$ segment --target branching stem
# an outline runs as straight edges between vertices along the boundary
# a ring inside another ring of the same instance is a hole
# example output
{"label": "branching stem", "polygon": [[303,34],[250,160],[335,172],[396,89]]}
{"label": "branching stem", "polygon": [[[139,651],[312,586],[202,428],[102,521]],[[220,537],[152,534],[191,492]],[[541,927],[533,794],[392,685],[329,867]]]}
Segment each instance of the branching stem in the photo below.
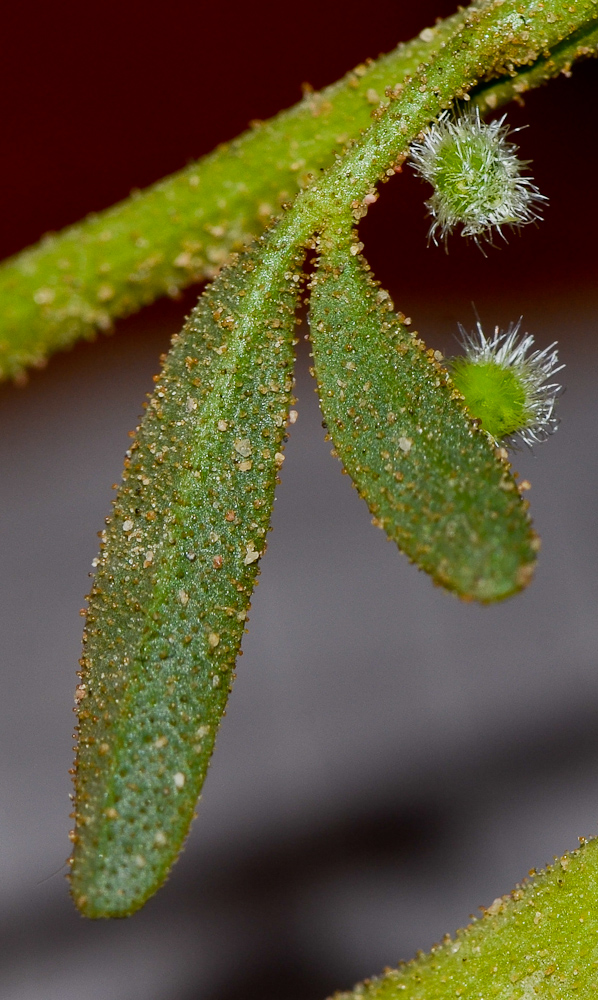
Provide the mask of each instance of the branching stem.
{"label": "branching stem", "polygon": [[[0,266],[0,377],[19,377],[26,366],[43,364],[48,354],[110,327],[115,319],[133,312],[164,294],[175,295],[188,285],[214,276],[231,251],[248,242],[301,190],[308,189],[301,203],[301,231],[314,227],[323,206],[346,196],[351,201],[363,199],[370,186],[404,154],[417,132],[456,97],[469,97],[485,111],[494,109],[569,68],[578,57],[595,54],[598,46],[598,9],[595,0],[530,2],[526,4],[480,0],[378,60],[356,68],[338,83],[318,93],[308,93],[299,104],[142,193],[59,234],[50,236]],[[313,183],[323,170],[330,170],[325,187]],[[348,158],[341,155],[353,143]],[[372,115],[381,119],[372,126]]]}

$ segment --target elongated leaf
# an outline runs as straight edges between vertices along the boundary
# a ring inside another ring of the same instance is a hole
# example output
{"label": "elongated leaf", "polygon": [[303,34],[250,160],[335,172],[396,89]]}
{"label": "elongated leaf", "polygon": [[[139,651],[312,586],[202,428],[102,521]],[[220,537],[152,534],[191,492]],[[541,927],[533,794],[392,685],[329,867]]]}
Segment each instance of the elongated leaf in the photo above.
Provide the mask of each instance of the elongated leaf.
{"label": "elongated leaf", "polygon": [[485,434],[470,420],[444,369],[425,345],[400,322],[387,293],[375,286],[362,259],[352,254],[347,240],[333,248],[323,244],[318,273],[312,287],[311,322],[316,375],[320,390],[322,410],[338,454],[377,521],[406,554],[440,584],[465,598],[489,602],[519,591],[530,579],[538,544],[508,465],[495,454]]}
{"label": "elongated leaf", "polygon": [[191,821],[229,691],[260,556],[264,550],[291,391],[294,318],[301,257],[277,246],[272,233],[231,267],[209,288],[174,343],[127,459],[125,473],[104,538],[88,611],[79,699],[79,750],[76,771],[76,822],[72,890],[77,907],[89,917],[131,914],[159,886],[179,851]]}

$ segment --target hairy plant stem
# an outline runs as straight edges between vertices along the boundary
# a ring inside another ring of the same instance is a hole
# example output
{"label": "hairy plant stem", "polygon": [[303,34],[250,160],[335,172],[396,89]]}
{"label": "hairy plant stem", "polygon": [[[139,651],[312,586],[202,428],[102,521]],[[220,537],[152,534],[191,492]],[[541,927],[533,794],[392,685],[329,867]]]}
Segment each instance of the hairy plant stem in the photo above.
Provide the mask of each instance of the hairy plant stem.
{"label": "hairy plant stem", "polygon": [[[470,90],[485,78],[527,67],[530,74],[522,85],[532,86],[531,67],[541,60],[548,66],[552,49],[562,45],[565,38],[581,33],[585,37],[598,31],[598,0],[586,0],[582,3],[568,4],[560,0],[527,4],[524,15],[520,13],[522,5],[514,0],[495,0],[470,7],[465,18],[456,24],[450,37],[444,40],[441,50],[393,91],[387,108],[379,112],[378,119],[321,178],[300,192],[291,210],[284,215],[277,226],[277,243],[303,243],[332,218],[352,213],[356,222],[364,215],[376,182],[386,179],[402,166],[411,143],[424,127],[456,99],[467,100]],[[347,228],[341,225],[336,235],[341,239]],[[488,91],[482,99],[488,103]]]}
{"label": "hairy plant stem", "polygon": [[[401,120],[393,150],[379,151],[380,158],[404,155],[411,138],[456,96],[469,97],[484,111],[492,110],[563,71],[567,73],[575,59],[596,53],[598,46],[598,17],[595,3],[529,2],[518,7],[482,0],[431,28],[376,62],[369,61],[320,93],[308,93],[297,106],[256,127],[198,162],[121,203],[13,257],[0,266],[0,377],[20,377],[26,366],[43,364],[48,354],[110,327],[115,319],[134,312],[164,294],[175,295],[185,286],[214,276],[232,251],[249,242],[296,193],[310,187],[322,170],[333,167],[330,177],[339,178],[338,157],[363,133],[381,135],[385,130],[373,128],[371,116],[378,117],[390,100],[393,105],[385,115],[386,129],[396,130],[400,109],[408,109],[408,122]],[[483,45],[473,45],[480,17],[502,23],[503,39],[489,35]],[[448,51],[454,55],[452,80],[430,77],[433,66],[447,66]],[[466,44],[475,61],[467,68],[458,45]],[[497,58],[498,48],[511,33],[512,50]],[[354,192],[345,183],[343,192],[359,198],[357,180]],[[309,211],[303,218],[309,230],[313,216]],[[395,98],[403,84],[405,89],[397,104]],[[370,172],[370,181],[384,170]]]}

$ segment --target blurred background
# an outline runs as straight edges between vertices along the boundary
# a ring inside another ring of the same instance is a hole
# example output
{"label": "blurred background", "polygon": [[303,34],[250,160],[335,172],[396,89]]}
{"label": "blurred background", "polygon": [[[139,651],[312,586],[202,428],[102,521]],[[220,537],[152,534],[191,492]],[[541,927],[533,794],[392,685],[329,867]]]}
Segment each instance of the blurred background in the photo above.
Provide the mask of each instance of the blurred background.
{"label": "blurred background", "polygon": [[[598,295],[595,240],[598,64],[588,63],[508,111],[524,157],[534,160],[534,179],[550,200],[543,222],[484,255],[455,236],[448,253],[426,245],[425,186],[406,171],[387,185],[360,230],[374,271],[430,346],[453,354],[457,321],[473,326],[473,301],[488,329],[522,316],[541,348],[558,338],[566,367],[559,433],[545,445],[516,455],[515,468],[532,483],[532,513],[544,543],[536,579],[526,593],[491,609],[466,605],[432,587],[377,530],[325,442],[303,340],[297,371],[298,421],[292,429],[266,557],[234,689],[191,837],[168,883],[143,911],[127,921],[86,923],[71,906],[61,867],[68,851],[72,702],[81,632],[80,610],[110,494],[160,356],[194,302],[196,291],[119,324],[115,334],[56,357],[24,387],[0,390],[0,504],[2,696],[0,700],[0,997],[7,1000],[316,1000],[427,948],[536,868],[598,831],[598,693],[596,385]],[[1,104],[3,256],[141,188],[296,100],[304,80],[318,88],[453,11],[452,2],[320,3],[195,4],[65,0],[61,3],[4,7]]]}

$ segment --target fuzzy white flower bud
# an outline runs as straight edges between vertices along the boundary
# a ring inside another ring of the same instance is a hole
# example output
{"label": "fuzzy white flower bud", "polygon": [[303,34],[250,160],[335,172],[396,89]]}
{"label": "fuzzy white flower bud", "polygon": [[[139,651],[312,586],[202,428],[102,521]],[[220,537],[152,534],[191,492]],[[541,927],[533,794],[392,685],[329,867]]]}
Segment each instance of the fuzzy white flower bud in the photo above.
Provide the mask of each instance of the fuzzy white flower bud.
{"label": "fuzzy white flower bud", "polygon": [[505,116],[489,123],[483,122],[477,109],[456,119],[446,110],[428,129],[421,140],[411,145],[410,155],[413,167],[418,174],[434,186],[434,193],[426,204],[433,219],[428,236],[436,243],[438,233],[445,242],[448,234],[461,225],[461,236],[472,237],[478,244],[483,240],[491,242],[494,229],[504,238],[502,226],[517,228],[541,218],[541,204],[547,201],[530,178],[521,173],[530,163],[517,157],[518,146],[506,140],[511,131],[505,123]]}
{"label": "fuzzy white flower bud", "polygon": [[520,335],[521,318],[516,324],[511,323],[505,333],[496,327],[493,335],[487,338],[478,320],[475,331],[469,333],[459,324],[464,355],[453,359],[451,363],[451,377],[456,387],[461,393],[472,416],[479,420],[483,429],[498,443],[503,441],[513,447],[518,437],[528,445],[544,441],[557,429],[558,421],[554,412],[556,401],[562,390],[560,384],[548,381],[565,366],[560,364],[555,342],[542,350],[531,351],[535,339],[530,334]]}

